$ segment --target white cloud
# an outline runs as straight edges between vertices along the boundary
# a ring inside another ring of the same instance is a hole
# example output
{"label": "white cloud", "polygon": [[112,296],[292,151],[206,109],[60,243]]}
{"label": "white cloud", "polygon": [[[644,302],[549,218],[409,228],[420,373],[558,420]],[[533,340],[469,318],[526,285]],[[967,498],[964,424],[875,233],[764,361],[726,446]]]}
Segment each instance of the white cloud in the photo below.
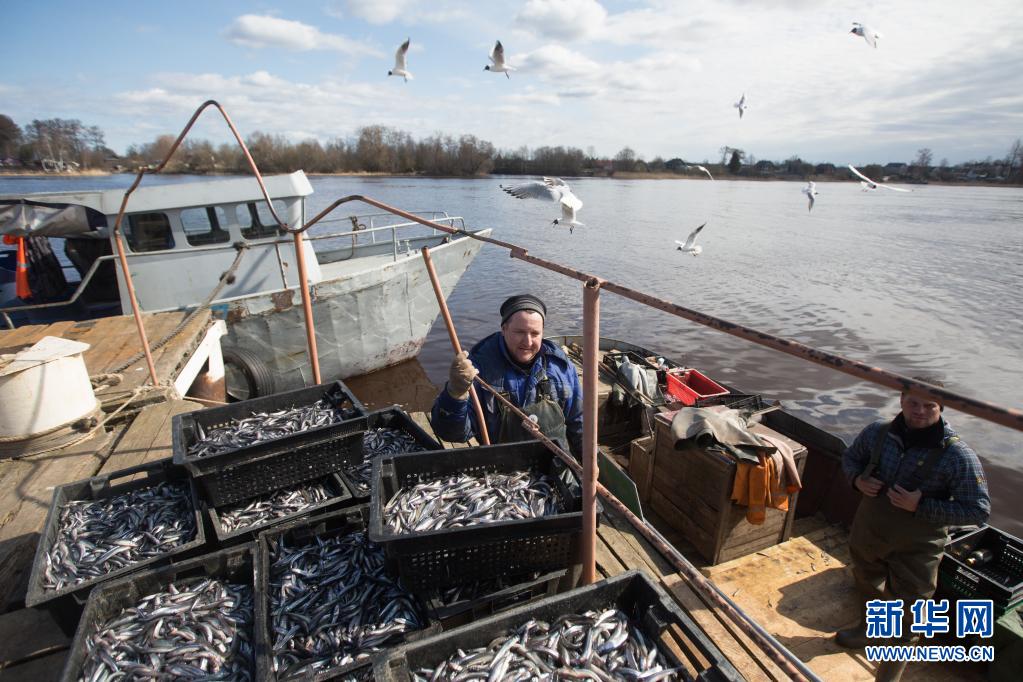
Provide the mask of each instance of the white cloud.
{"label": "white cloud", "polygon": [[346,4],[348,10],[354,15],[372,24],[384,24],[389,23],[402,15],[411,4],[410,0],[348,0]]}
{"label": "white cloud", "polygon": [[597,0],[529,0],[516,17],[518,24],[532,29],[542,36],[562,40],[576,40],[593,35],[602,28],[607,17],[607,11]]}
{"label": "white cloud", "polygon": [[315,27],[296,21],[265,15],[246,14],[236,18],[223,34],[236,44],[252,48],[263,48],[274,47],[300,51],[321,50],[330,50],[355,55],[383,56],[375,48],[341,35],[324,33]]}
{"label": "white cloud", "polygon": [[418,2],[414,0],[347,0],[346,7],[351,14],[371,24],[382,25],[397,21],[405,24],[428,23],[443,23],[465,18],[469,16],[464,8],[436,1],[428,2]]}

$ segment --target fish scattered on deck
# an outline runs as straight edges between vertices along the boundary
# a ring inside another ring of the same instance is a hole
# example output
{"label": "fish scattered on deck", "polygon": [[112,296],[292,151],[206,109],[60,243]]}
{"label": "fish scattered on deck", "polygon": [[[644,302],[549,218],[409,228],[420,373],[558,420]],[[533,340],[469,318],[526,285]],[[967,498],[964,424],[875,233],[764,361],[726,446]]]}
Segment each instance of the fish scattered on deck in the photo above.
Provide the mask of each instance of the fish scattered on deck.
{"label": "fish scattered on deck", "polygon": [[117,495],[89,500],[73,500],[61,508],[56,539],[47,551],[43,579],[44,590],[61,590],[107,574],[140,561],[165,554],[176,547],[195,539],[197,531],[190,490],[185,483],[162,482],[156,485],[141,488]]}
{"label": "fish scattered on deck", "polygon": [[214,456],[229,451],[277,439],[314,428],[335,424],[358,415],[354,408],[338,408],[325,398],[313,404],[271,412],[257,412],[248,417],[232,420],[229,424],[206,430],[197,421],[196,426],[196,441],[187,447],[187,456],[194,458]]}
{"label": "fish scattered on deck", "polygon": [[327,478],[316,481],[303,483],[276,491],[267,495],[247,500],[218,511],[221,526],[227,533],[246,528],[261,525],[273,520],[296,514],[327,501],[336,496],[334,491],[327,484]]}
{"label": "fish scattered on deck", "polygon": [[254,676],[254,644],[253,591],[250,586],[226,583],[210,578],[168,584],[166,591],[150,594],[112,619],[98,626],[86,640],[86,657],[79,677],[79,681],[165,679],[252,680]]}
{"label": "fish scattered on deck", "polygon": [[685,679],[682,669],[670,668],[654,642],[631,623],[625,613],[615,608],[603,612],[589,611],[582,614],[561,616],[552,623],[531,619],[506,636],[496,638],[488,646],[467,650],[458,650],[432,669],[419,669],[412,675],[415,682],[434,682],[442,680],[532,680],[585,679],[606,682],[612,680],[635,680],[645,682]]}
{"label": "fish scattered on deck", "polygon": [[363,459],[362,463],[346,469],[345,474],[360,493],[364,494],[370,491],[372,463],[375,457],[385,455],[392,455],[426,450],[412,435],[400,429],[386,428],[368,429],[363,435]]}
{"label": "fish scattered on deck", "polygon": [[487,473],[478,475],[460,474],[403,488],[384,506],[384,519],[390,529],[397,533],[408,533],[470,526],[489,522],[535,518],[559,513],[559,508],[555,480],[547,475],[539,475],[529,472]]}
{"label": "fish scattered on deck", "polygon": [[384,553],[381,547],[369,541],[364,531],[333,538],[317,538],[309,544],[290,546],[279,540],[272,547],[269,587],[269,620],[274,672],[278,678],[297,673],[313,673],[367,659],[371,653],[404,642],[405,632],[425,628],[426,621],[413,597],[398,585],[395,578],[386,570]]}

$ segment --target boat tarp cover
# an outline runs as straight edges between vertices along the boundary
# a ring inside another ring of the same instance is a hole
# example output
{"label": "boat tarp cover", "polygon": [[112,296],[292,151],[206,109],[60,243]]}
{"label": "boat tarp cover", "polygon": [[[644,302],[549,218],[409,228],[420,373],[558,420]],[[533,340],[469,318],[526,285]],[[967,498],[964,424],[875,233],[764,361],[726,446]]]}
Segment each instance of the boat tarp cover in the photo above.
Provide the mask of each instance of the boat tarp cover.
{"label": "boat tarp cover", "polygon": [[0,235],[57,237],[80,236],[100,238],[106,236],[98,231],[106,226],[106,217],[98,211],[81,205],[37,202],[24,199],[0,199]]}

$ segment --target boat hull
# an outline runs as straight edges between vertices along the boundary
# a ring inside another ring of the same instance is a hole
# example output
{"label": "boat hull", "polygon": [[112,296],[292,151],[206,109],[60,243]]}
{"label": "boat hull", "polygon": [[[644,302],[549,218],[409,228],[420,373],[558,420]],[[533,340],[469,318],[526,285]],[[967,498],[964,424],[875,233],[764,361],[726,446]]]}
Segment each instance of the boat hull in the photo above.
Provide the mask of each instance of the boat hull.
{"label": "boat hull", "polygon": [[[423,260],[417,250],[390,262],[348,274],[344,277],[322,281],[312,287],[311,294],[321,378],[325,380],[361,375],[417,357],[440,311]],[[300,291],[296,289],[283,289],[234,300],[213,306],[216,313],[228,322],[228,333],[223,342],[223,346],[241,348],[255,354],[269,369],[274,378],[274,390],[279,392],[313,384]],[[482,246],[482,241],[464,237],[432,247],[430,252],[445,298],[449,295]]]}

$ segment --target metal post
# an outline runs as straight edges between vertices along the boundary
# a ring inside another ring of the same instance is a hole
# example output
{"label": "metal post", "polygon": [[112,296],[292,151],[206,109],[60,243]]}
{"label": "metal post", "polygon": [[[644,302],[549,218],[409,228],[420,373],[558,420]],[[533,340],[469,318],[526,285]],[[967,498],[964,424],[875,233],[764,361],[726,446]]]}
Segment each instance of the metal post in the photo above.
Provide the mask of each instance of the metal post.
{"label": "metal post", "polygon": [[298,270],[299,285],[301,293],[309,356],[311,364],[314,384],[320,384],[321,380],[311,301],[303,244],[303,232],[294,232],[294,245]]}
{"label": "metal post", "polygon": [[585,283],[583,313],[584,336],[583,349],[583,446],[582,459],[583,471],[582,480],[583,504],[581,554],[582,567],[581,583],[585,585],[596,581],[595,553],[596,541],[596,491],[598,474],[597,459],[597,381],[599,342],[599,296],[601,282],[595,278]]}
{"label": "metal post", "polygon": [[158,386],[159,382],[143,321],[141,311],[138,304],[123,244],[120,228],[120,220],[124,210],[124,206],[127,202],[127,194],[126,194],[114,231],[114,241],[117,247],[118,257],[126,285],[126,290],[131,306],[138,333],[153,386]]}
{"label": "metal post", "polygon": [[[424,246],[421,250],[427,271],[436,296],[439,307],[446,325],[451,343],[456,354],[460,354],[462,349],[439,282],[428,248]],[[480,430],[480,436],[483,445],[490,445],[490,440],[485,418],[479,398],[474,386],[470,385],[469,390],[470,397]]]}

